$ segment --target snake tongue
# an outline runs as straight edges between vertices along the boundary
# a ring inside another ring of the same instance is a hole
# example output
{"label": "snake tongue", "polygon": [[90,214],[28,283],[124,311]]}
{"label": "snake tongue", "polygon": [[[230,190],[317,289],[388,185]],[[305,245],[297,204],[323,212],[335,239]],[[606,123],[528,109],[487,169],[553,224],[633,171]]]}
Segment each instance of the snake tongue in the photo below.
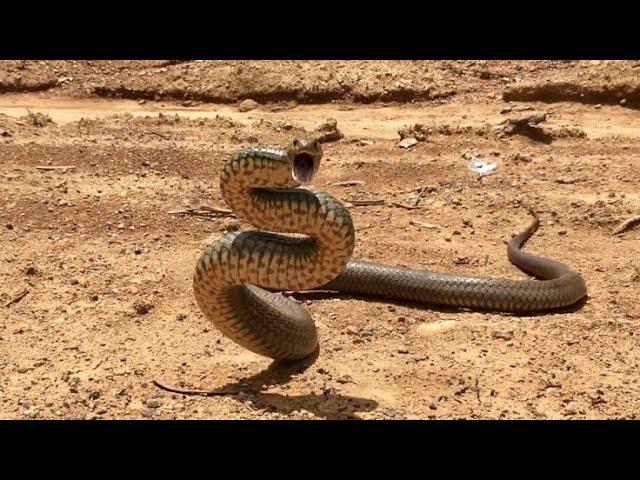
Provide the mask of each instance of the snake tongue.
{"label": "snake tongue", "polygon": [[293,162],[292,173],[295,180],[302,184],[307,184],[311,182],[314,172],[314,160],[313,156],[305,153],[303,153],[296,156]]}

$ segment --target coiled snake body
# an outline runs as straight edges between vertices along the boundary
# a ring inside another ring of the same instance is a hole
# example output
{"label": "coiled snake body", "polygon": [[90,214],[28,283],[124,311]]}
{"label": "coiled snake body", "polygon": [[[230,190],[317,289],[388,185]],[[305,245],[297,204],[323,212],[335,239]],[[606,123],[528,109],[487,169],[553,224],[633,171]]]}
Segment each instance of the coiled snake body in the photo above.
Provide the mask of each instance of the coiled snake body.
{"label": "coiled snake body", "polygon": [[[437,273],[351,260],[356,235],[349,211],[336,199],[325,193],[296,187],[311,181],[320,164],[322,150],[319,141],[295,140],[289,149],[248,148],[233,156],[222,169],[220,181],[222,195],[238,216],[257,226],[261,231],[227,233],[205,250],[198,261],[194,276],[194,294],[201,310],[226,336],[253,352],[276,359],[301,359],[313,353],[318,345],[316,326],[307,311],[295,302],[269,290],[306,290],[318,288],[452,306],[489,309],[508,312],[526,312],[552,309],[572,305],[584,297],[588,291],[581,276],[562,263],[522,252],[520,248],[539,226],[538,218],[524,231],[511,239],[508,245],[509,260],[519,268],[545,280],[517,280]],[[297,233],[305,236],[293,237],[268,232]]]}

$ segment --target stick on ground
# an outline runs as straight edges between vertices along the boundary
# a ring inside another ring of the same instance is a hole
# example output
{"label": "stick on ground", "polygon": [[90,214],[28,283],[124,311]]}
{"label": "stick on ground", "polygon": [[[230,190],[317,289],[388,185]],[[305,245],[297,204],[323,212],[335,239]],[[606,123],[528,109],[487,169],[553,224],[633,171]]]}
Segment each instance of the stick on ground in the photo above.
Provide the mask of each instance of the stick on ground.
{"label": "stick on ground", "polygon": [[231,210],[214,207],[200,206],[202,207],[195,207],[178,210],[168,211],[167,214],[175,215],[177,214],[198,216],[205,217],[215,217],[224,216],[235,217],[235,214]]}
{"label": "stick on ground", "polygon": [[640,224],[640,215],[636,215],[626,220],[619,225],[613,232],[614,236],[622,233],[632,228],[638,224]]}
{"label": "stick on ground", "polygon": [[416,226],[429,229],[437,229],[441,228],[440,225],[424,223],[419,221],[414,220],[410,220],[409,223]]}
{"label": "stick on ground", "polygon": [[384,200],[351,200],[348,202],[354,206],[365,206],[380,205],[384,204]]}
{"label": "stick on ground", "polygon": [[248,392],[249,390],[246,391],[237,389],[226,389],[210,390],[190,389],[177,387],[167,384],[166,384],[154,379],[152,382],[155,386],[161,389],[175,393],[187,395],[212,396],[234,395],[239,393]]}
{"label": "stick on ground", "polygon": [[25,289],[4,304],[3,307],[6,308],[13,304],[18,302],[23,298],[29,293],[29,289]]}
{"label": "stick on ground", "polygon": [[68,166],[37,166],[36,169],[44,171],[59,170],[73,169],[77,167],[74,165],[70,165]]}
{"label": "stick on ground", "polygon": [[392,202],[391,205],[401,208],[409,210],[415,210],[423,208],[415,205],[408,205],[395,202]]}

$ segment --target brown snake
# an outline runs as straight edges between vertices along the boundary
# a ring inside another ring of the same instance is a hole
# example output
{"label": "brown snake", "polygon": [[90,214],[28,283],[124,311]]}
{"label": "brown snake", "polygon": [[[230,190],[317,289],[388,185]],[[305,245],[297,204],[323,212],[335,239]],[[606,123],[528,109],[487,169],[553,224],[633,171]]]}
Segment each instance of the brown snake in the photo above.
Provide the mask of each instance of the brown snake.
{"label": "brown snake", "polygon": [[[534,221],[526,230],[512,238],[508,245],[508,256],[513,265],[544,280],[517,280],[437,273],[351,260],[356,235],[349,211],[336,199],[325,193],[296,187],[310,183],[320,164],[322,151],[319,141],[295,140],[288,150],[253,147],[239,152],[228,161],[221,172],[220,185],[223,197],[237,215],[261,229],[257,231],[227,233],[205,250],[198,261],[194,276],[194,293],[200,308],[222,333],[250,351],[276,359],[301,359],[313,353],[319,344],[314,320],[301,306],[279,294],[268,291],[326,289],[358,294],[373,295],[434,304],[512,312],[529,312],[571,306],[587,295],[586,284],[581,276],[562,263],[523,252],[519,248],[538,229],[539,221],[534,213]],[[291,237],[268,232],[298,233],[305,236]]]}

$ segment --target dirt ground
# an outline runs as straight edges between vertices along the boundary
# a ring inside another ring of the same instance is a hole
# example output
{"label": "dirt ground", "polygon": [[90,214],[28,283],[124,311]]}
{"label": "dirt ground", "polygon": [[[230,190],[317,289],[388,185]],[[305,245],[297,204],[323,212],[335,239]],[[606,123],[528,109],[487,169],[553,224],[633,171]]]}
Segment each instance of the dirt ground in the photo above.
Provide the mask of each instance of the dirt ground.
{"label": "dirt ground", "polygon": [[[640,61],[541,62],[482,61],[438,62],[344,62],[8,61],[0,66],[0,417],[57,419],[181,418],[260,419],[638,418],[640,410],[639,362],[640,358],[640,227],[616,235],[612,232],[623,221],[640,213]],[[246,145],[284,146],[297,136],[308,135],[332,117],[345,138],[327,145],[316,185],[349,204],[357,229],[356,258],[438,271],[527,278],[506,260],[506,240],[530,222],[525,206],[533,206],[541,215],[543,225],[524,249],[568,263],[585,277],[590,297],[580,308],[532,316],[468,311],[345,296],[299,296],[314,317],[321,337],[319,357],[302,364],[275,364],[232,343],[206,321],[196,305],[191,284],[194,266],[205,245],[238,222],[226,214],[202,216],[168,213],[201,206],[225,208],[217,181],[222,164],[235,152]],[[536,127],[505,133],[505,119],[546,112],[538,136],[529,135]],[[171,393],[155,385],[153,380],[184,388],[242,390],[235,394],[204,397]],[[409,148],[399,146],[399,128],[419,123],[426,136]],[[482,177],[468,169],[470,154],[498,165],[493,174]],[[239,102],[250,97],[260,103],[254,110],[240,111]],[[382,204],[360,206],[353,200],[382,200]]]}

